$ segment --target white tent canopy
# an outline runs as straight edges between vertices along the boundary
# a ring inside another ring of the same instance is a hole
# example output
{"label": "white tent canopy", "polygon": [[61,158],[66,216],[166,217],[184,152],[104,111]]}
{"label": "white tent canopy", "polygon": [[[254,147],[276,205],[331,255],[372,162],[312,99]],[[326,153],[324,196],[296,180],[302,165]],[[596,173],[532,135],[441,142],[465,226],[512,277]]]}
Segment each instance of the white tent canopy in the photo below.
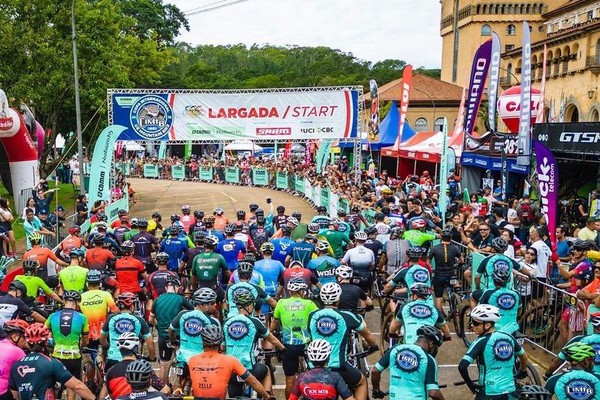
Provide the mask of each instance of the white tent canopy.
{"label": "white tent canopy", "polygon": [[256,152],[261,151],[264,149],[262,147],[250,141],[234,141],[231,143],[226,145],[224,148],[227,151],[254,151]]}
{"label": "white tent canopy", "polygon": [[134,141],[125,141],[124,143],[124,147],[126,151],[142,151],[146,149],[141,145],[138,143]]}

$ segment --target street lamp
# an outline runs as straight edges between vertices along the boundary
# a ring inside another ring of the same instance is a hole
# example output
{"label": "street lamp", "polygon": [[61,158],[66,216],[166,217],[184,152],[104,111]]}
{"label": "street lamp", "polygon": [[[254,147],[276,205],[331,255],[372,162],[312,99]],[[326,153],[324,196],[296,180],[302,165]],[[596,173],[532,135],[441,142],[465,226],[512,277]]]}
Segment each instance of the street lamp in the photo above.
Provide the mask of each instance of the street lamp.
{"label": "street lamp", "polygon": [[76,131],[78,147],[78,158],[80,182],[80,194],[84,195],[86,192],[84,182],[83,147],[82,140],[81,117],[80,103],[79,86],[78,64],[77,51],[77,39],[75,21],[75,0],[72,0],[72,31],[73,51],[74,73],[76,121]]}

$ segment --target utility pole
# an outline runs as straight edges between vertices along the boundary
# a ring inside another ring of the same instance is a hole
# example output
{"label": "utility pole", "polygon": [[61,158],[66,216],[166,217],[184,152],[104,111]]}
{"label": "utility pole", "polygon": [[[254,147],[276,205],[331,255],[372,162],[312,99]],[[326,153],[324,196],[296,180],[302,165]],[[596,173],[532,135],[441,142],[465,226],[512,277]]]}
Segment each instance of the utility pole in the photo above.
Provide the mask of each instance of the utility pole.
{"label": "utility pole", "polygon": [[80,194],[86,194],[84,182],[83,148],[82,139],[81,116],[80,104],[79,83],[77,49],[77,39],[75,21],[75,0],[72,0],[72,29],[73,51],[74,73],[75,95],[76,121],[76,130],[78,149],[78,158],[80,182]]}

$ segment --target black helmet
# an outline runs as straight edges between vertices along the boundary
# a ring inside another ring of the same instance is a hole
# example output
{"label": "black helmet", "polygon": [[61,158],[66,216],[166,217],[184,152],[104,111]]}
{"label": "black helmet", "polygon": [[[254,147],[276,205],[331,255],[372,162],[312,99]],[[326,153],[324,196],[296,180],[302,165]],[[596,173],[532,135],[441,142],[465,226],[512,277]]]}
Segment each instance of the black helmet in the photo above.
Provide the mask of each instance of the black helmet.
{"label": "black helmet", "polygon": [[260,215],[256,217],[256,220],[257,224],[264,224],[266,221],[265,217],[262,215]]}
{"label": "black helmet", "polygon": [[14,290],[18,290],[22,292],[23,296],[24,295],[27,293],[27,289],[24,283],[20,281],[14,280],[9,284],[9,289],[10,291]]}
{"label": "black helmet", "polygon": [[73,290],[69,290],[64,293],[63,298],[66,301],[73,301],[77,302],[81,301],[81,294],[78,292]]}
{"label": "black helmet", "polygon": [[251,277],[254,268],[253,263],[246,261],[240,261],[238,265],[237,272],[238,270],[238,276],[241,278],[247,278]]}
{"label": "black helmet", "polygon": [[584,251],[588,251],[591,249],[591,245],[589,241],[585,240],[577,239],[573,242],[572,247],[574,249],[576,249]]}
{"label": "black helmet", "polygon": [[179,278],[176,276],[172,274],[168,274],[165,280],[165,286],[170,285],[177,286],[181,286],[181,282]]}
{"label": "black helmet", "polygon": [[97,216],[98,221],[105,222],[109,219],[108,218],[105,213],[99,212],[98,211]]}
{"label": "black helmet", "polygon": [[93,242],[96,244],[101,244],[105,242],[106,237],[104,234],[96,233],[93,238]]}
{"label": "black helmet", "polygon": [[377,228],[374,226],[367,226],[369,227],[365,227],[364,231],[369,235],[377,233]]}
{"label": "black helmet", "polygon": [[122,251],[125,253],[133,252],[135,248],[135,245],[133,241],[129,240],[123,242],[121,246]]}
{"label": "black helmet", "polygon": [[381,213],[382,212],[377,212],[374,217],[376,221],[381,221],[385,219],[385,214]]}
{"label": "black helmet", "polygon": [[204,346],[219,346],[223,341],[224,337],[223,332],[220,326],[214,325],[203,326],[200,331],[200,335]]}
{"label": "black helmet", "polygon": [[[391,234],[391,236],[395,236],[398,238],[402,237],[405,231],[404,227],[402,226],[396,226],[392,228],[390,232]],[[366,229],[365,232],[366,234]],[[374,227],[373,229],[375,229]]]}
{"label": "black helmet", "polygon": [[441,235],[442,239],[446,238],[447,239],[451,239],[452,237],[452,230],[447,228],[446,228],[442,230]]}
{"label": "black helmet", "polygon": [[139,228],[147,228],[148,226],[148,220],[145,218],[138,218],[138,224],[137,224]]}
{"label": "black helmet", "polygon": [[179,235],[180,231],[179,230],[180,226],[178,225],[172,225],[168,228],[169,230],[169,235],[174,236],[175,236]]}
{"label": "black helmet", "polygon": [[497,251],[495,252],[502,253],[505,251],[508,246],[508,245],[504,239],[500,237],[498,237],[493,239],[491,243],[491,247]]}
{"label": "black helmet", "polygon": [[510,280],[511,275],[508,269],[506,268],[494,268],[493,272],[492,273],[492,278],[494,283],[499,284],[503,286],[507,284]]}
{"label": "black helmet", "polygon": [[161,214],[157,211],[153,212],[153,213],[151,217],[154,218],[158,218],[159,220],[163,218],[162,217]]}
{"label": "black helmet", "polygon": [[255,212],[259,207],[258,204],[254,203],[250,203],[249,208],[249,209],[251,212]]}
{"label": "black helmet", "polygon": [[317,212],[327,212],[327,208],[324,206],[318,206],[317,208]]}
{"label": "black helmet", "polygon": [[245,219],[246,213],[244,210],[238,210],[236,214],[238,219],[238,220],[243,219]]}
{"label": "black helmet", "polygon": [[172,222],[179,221],[180,219],[179,215],[177,214],[172,214],[170,218],[170,219]]}
{"label": "black helmet", "polygon": [[159,252],[156,256],[156,260],[157,264],[165,264],[168,262],[169,258],[169,257],[168,253],[164,252]]}
{"label": "black helmet", "polygon": [[228,235],[234,233],[235,229],[235,225],[230,223],[231,224],[227,224],[224,229],[223,232]]}
{"label": "black helmet", "polygon": [[285,212],[285,207],[281,205],[277,207],[276,210],[279,214],[281,212]]}
{"label": "black helmet", "polygon": [[197,219],[203,219],[205,215],[204,211],[199,210],[195,210],[194,213],[194,217]]}
{"label": "black helmet", "polygon": [[127,210],[123,209],[119,209],[118,211],[118,215],[119,217],[123,216],[127,214]]}
{"label": "black helmet", "polygon": [[552,394],[542,386],[538,385],[524,385],[518,392],[517,400],[551,400]]}
{"label": "black helmet", "polygon": [[152,375],[154,371],[151,364],[147,360],[141,359],[137,359],[128,365],[125,372],[126,378],[128,383],[134,385],[141,385],[148,384]]}
{"label": "black helmet", "polygon": [[409,258],[421,258],[426,253],[426,249],[425,249],[421,247],[411,247],[407,249],[406,254]]}
{"label": "black helmet", "polygon": [[205,231],[199,230],[201,231],[195,231],[193,234],[193,239],[195,243],[203,243],[206,236],[207,236]]}
{"label": "black helmet", "polygon": [[302,216],[300,212],[299,211],[295,211],[290,215],[293,217],[299,220],[299,222]]}
{"label": "black helmet", "polygon": [[429,325],[423,325],[417,330],[417,334],[419,337],[423,337],[427,339],[432,341],[437,347],[441,346],[443,343],[443,337],[439,329],[433,326]]}
{"label": "black helmet", "polygon": [[425,284],[414,284],[410,289],[411,294],[415,295],[420,298],[424,299],[428,299],[431,294],[431,287]]}
{"label": "black helmet", "polygon": [[264,218],[264,210],[260,208],[259,208],[255,210],[255,213],[256,217],[263,216]]}

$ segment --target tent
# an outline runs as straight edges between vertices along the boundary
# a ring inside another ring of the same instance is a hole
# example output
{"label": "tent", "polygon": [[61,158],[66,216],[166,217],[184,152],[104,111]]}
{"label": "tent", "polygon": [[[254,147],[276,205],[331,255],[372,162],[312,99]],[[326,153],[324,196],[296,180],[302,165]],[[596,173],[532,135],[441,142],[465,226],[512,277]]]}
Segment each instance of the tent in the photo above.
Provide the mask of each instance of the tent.
{"label": "tent", "polygon": [[258,152],[262,151],[262,147],[250,141],[234,141],[223,147],[227,151],[251,151]]}
{"label": "tent", "polygon": [[134,141],[125,141],[124,143],[124,147],[126,151],[144,151],[145,149],[145,147]]}
{"label": "tent", "polygon": [[[380,124],[379,129],[379,142],[369,142],[365,139],[362,144],[369,143],[371,151],[380,151],[384,148],[394,145],[398,137],[399,123],[399,114],[396,101],[392,101],[388,114]],[[412,129],[409,124],[405,122],[403,129],[403,139],[406,140],[412,137],[416,133]]]}
{"label": "tent", "polygon": [[[443,132],[432,133],[434,132],[428,132],[424,134],[430,135],[420,142],[409,145],[408,144],[401,147],[398,151],[398,157],[439,163],[441,159],[442,146],[443,136]],[[447,143],[448,147],[452,147],[455,151],[457,157],[460,157],[462,150],[462,141],[458,142],[460,138],[456,137],[449,137]]]}

